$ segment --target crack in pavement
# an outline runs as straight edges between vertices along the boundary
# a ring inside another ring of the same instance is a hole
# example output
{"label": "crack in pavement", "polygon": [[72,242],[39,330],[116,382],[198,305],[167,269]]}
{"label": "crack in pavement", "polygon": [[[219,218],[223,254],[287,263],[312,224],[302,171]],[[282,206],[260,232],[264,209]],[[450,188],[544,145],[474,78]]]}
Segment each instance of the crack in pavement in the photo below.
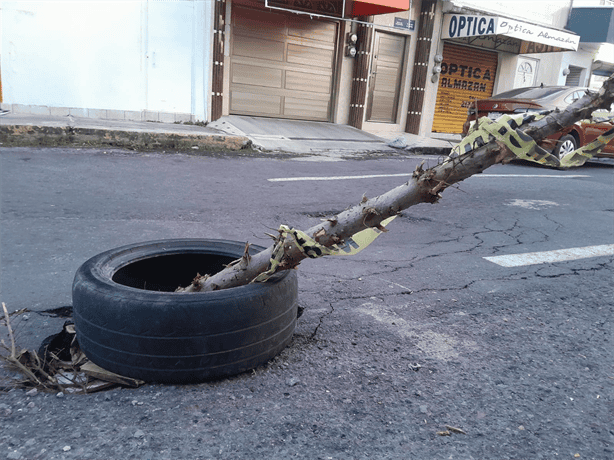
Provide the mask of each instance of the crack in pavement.
{"label": "crack in pavement", "polygon": [[[332,302],[329,302],[330,310],[321,315],[318,319],[318,323],[315,327],[313,331],[309,335],[305,335],[296,333],[294,335],[298,337],[302,337],[306,342],[314,342],[315,337],[319,329],[324,323],[326,317],[330,316],[335,310],[333,306]],[[308,307],[303,307],[304,311]]]}
{"label": "crack in pavement", "polygon": [[[613,267],[611,265],[614,260],[614,258],[609,262],[598,263],[596,267],[584,268],[569,268],[561,267],[557,264],[551,264],[547,267],[542,267],[535,271],[535,275],[540,278],[559,278],[567,276],[579,276],[583,272],[595,272],[599,271],[603,269],[610,269]],[[540,271],[553,268],[566,269],[571,270],[571,273],[560,273],[549,275],[539,273]]]}
{"label": "crack in pavement", "polygon": [[[479,282],[500,281],[510,281],[510,277],[506,277],[502,278],[497,278],[479,279],[473,280],[461,287],[443,287],[437,288],[431,287],[397,293],[381,293],[365,295],[356,295],[345,297],[341,297],[337,299],[338,301],[371,299],[378,296],[384,298],[402,295],[412,295],[419,294],[423,292],[436,292],[459,291],[465,290],[469,288],[474,284]],[[390,282],[385,280],[383,281]]]}
{"label": "crack in pavement", "polygon": [[310,339],[311,339],[315,338],[316,334],[317,334],[318,330],[324,321],[325,318],[330,315],[334,312],[334,308],[332,302],[329,302],[329,303],[331,310],[328,312],[324,314],[319,318],[319,322],[316,326],[313,332],[310,337]]}

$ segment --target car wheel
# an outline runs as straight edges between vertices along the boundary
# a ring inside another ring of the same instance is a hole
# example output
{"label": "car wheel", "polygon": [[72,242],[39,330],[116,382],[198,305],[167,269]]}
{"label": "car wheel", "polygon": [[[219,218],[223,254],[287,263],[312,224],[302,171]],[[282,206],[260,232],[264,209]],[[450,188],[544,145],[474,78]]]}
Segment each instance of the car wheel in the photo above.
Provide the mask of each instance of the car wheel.
{"label": "car wheel", "polygon": [[562,136],[557,143],[557,146],[553,152],[553,154],[557,156],[560,159],[567,154],[572,152],[578,148],[576,139],[572,135],[568,135]]}
{"label": "car wheel", "polygon": [[[243,255],[245,243],[221,240],[183,239],[156,241],[125,246],[102,253],[86,261],[77,271],[73,284],[73,312],[78,343],[90,361],[109,371],[132,378],[163,383],[192,383],[240,373],[264,363],[280,352],[291,340],[297,317],[297,276],[294,270],[280,272],[264,283],[257,283],[211,292],[175,293],[176,287],[188,285],[197,274],[212,274]],[[265,248],[251,246],[249,251],[253,254]]]}

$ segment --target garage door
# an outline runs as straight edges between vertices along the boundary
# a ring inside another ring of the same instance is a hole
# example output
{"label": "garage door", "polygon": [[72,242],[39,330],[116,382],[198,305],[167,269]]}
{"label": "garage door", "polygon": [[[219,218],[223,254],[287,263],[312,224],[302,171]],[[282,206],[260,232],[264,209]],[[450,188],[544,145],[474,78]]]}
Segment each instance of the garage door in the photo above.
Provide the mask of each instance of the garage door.
{"label": "garage door", "polygon": [[374,44],[368,102],[367,107],[367,120],[388,123],[396,123],[397,112],[399,95],[404,64],[405,44],[406,36],[397,35],[376,31]]}
{"label": "garage door", "polygon": [[333,83],[333,69],[337,31],[337,23],[309,19],[303,16],[274,13],[234,6],[232,17],[232,34],[230,68],[230,114],[239,114],[310,120],[330,121]]}
{"label": "garage door", "polygon": [[450,133],[461,133],[463,124],[467,118],[467,110],[473,100],[489,98],[493,92],[498,60],[498,53],[459,45],[444,42],[443,56],[433,124],[433,132]]}

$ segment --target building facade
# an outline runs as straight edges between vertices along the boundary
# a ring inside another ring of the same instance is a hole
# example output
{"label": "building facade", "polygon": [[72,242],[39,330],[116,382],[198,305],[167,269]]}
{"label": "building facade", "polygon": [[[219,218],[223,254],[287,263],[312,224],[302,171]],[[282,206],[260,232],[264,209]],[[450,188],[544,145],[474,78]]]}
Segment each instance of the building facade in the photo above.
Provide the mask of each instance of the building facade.
{"label": "building facade", "polygon": [[587,85],[594,89],[600,88],[604,80],[614,73],[614,0],[575,0],[569,18],[567,28],[581,36],[580,49],[584,55],[588,54],[592,59],[587,67],[576,67],[574,62],[568,66],[567,80],[574,82],[577,77],[581,82],[588,78]]}
{"label": "building facade", "polygon": [[471,101],[519,86],[576,84],[589,85],[595,60],[594,48],[583,49],[580,35],[566,29],[573,2],[453,0],[256,0],[150,1],[142,0],[133,2],[2,2],[2,52],[1,59],[3,108],[27,112],[156,121],[211,121],[225,115],[245,115],[348,124],[387,138],[406,131],[428,137],[459,133]]}
{"label": "building facade", "polygon": [[63,1],[24,1],[1,1],[1,70],[3,107],[19,112],[135,120],[170,121],[206,120],[208,115],[211,57],[212,13],[211,2],[189,1],[132,1],[128,2],[96,1],[67,2]]}
{"label": "building facade", "polygon": [[433,40],[437,50],[435,55],[441,60],[439,78],[429,88],[429,103],[425,107],[426,117],[421,127],[423,131],[429,131],[435,135],[460,133],[467,114],[467,110],[474,100],[483,99],[513,88],[530,86],[566,84],[560,71],[566,53],[576,57],[580,40],[579,36],[564,29],[572,2],[548,2],[460,0],[440,1],[438,10],[440,29]]}

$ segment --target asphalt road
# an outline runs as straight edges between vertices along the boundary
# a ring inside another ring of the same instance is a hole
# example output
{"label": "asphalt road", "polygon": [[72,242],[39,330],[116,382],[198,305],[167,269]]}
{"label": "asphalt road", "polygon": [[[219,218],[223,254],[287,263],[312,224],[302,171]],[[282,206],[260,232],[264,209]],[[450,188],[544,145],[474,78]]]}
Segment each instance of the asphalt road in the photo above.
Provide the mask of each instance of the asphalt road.
{"label": "asphalt road", "polygon": [[[0,392],[0,458],[137,459],[255,459],[608,459],[614,457],[613,400],[613,255],[509,267],[500,266],[484,257],[614,244],[614,178],[611,166],[589,166],[565,172],[523,164],[496,166],[448,191],[437,205],[419,205],[405,211],[368,249],[350,258],[336,257],[305,261],[299,269],[299,299],[303,309],[293,341],[274,361],[245,374],[215,382],[183,386],[152,385],[83,396],[39,393],[29,397],[22,389]],[[1,222],[0,236],[1,298],[10,310],[31,309],[15,324],[20,345],[35,349],[43,338],[58,331],[64,321],[51,311],[71,304],[71,282],[77,267],[92,255],[123,244],[163,238],[206,237],[268,244],[263,234],[283,223],[303,229],[360,201],[363,193],[371,198],[405,181],[398,174],[411,173],[422,158],[402,157],[332,162],[296,161],[283,156],[259,158],[146,154],[96,150],[5,148],[0,152]],[[443,437],[447,425],[463,430]],[[275,180],[318,177],[331,180]],[[384,177],[338,178],[370,175]]]}

